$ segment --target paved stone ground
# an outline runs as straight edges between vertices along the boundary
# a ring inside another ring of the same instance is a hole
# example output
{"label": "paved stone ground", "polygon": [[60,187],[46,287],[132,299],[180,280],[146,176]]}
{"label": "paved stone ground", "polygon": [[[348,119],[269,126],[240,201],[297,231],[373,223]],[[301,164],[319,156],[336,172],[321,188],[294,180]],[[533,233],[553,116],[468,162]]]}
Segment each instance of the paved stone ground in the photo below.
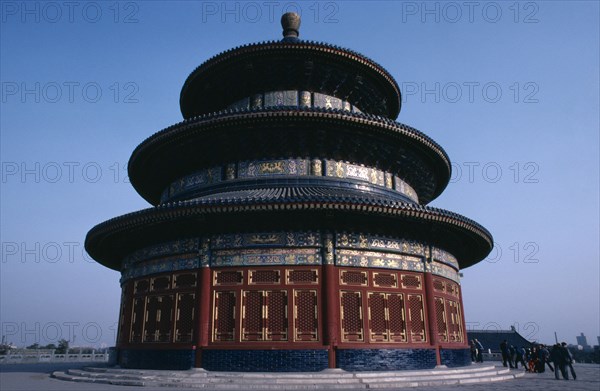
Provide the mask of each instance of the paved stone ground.
{"label": "paved stone ground", "polygon": [[[67,382],[51,378],[50,372],[90,366],[90,363],[81,364],[73,363],[57,364],[32,364],[0,365],[0,391],[36,391],[40,390],[57,391],[125,391],[165,391],[167,388],[115,386],[100,384]],[[586,364],[576,364],[575,368],[578,377],[576,381],[555,380],[553,373],[547,371],[542,374],[527,374],[519,379],[495,383],[487,383],[471,385],[430,387],[419,387],[418,391],[454,391],[458,390],[471,391],[512,391],[516,390],[531,391],[600,391],[600,365]],[[177,390],[195,390],[191,389],[177,388]]]}

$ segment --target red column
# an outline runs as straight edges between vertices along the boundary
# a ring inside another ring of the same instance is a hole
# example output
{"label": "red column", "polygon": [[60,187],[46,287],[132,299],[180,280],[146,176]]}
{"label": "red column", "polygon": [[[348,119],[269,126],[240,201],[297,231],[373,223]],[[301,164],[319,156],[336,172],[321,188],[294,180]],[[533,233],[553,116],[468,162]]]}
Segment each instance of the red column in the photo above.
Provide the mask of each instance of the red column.
{"label": "red column", "polygon": [[200,346],[204,347],[208,346],[210,331],[210,313],[211,305],[210,301],[211,295],[211,271],[209,267],[203,267],[201,270],[201,290],[200,313],[200,329],[201,331]]}
{"label": "red column", "polygon": [[202,324],[202,292],[203,282],[202,274],[204,267],[197,274],[196,301],[196,322],[194,338],[195,360],[194,367],[199,368],[201,367],[201,349],[202,341],[201,343],[203,329]]}
{"label": "red column", "polygon": [[459,282],[458,284],[457,282],[459,295],[458,300],[460,307],[462,327],[462,331],[463,345],[468,348],[469,346],[469,342],[467,337],[467,333],[465,319],[464,309],[462,297],[462,289]]}
{"label": "red column", "polygon": [[433,285],[433,281],[431,273],[426,271],[424,274],[425,284],[425,292],[427,313],[428,323],[428,330],[430,338],[430,345],[435,349],[436,355],[436,364],[441,365],[440,347],[438,344],[438,340],[437,317],[435,307],[434,292]]}
{"label": "red column", "polygon": [[119,322],[117,326],[117,338],[114,345],[119,348],[123,345],[129,343],[130,338],[132,315],[132,309],[134,297],[134,284],[133,280],[131,280],[122,285],[121,305],[119,308]]}
{"label": "red column", "polygon": [[196,339],[196,352],[195,367],[200,368],[202,367],[202,349],[208,346],[210,327],[210,296],[211,292],[210,277],[211,272],[209,267],[205,266],[200,269],[198,287],[198,307],[198,318],[197,327],[198,333]]}
{"label": "red column", "polygon": [[339,316],[338,293],[338,283],[337,270],[334,265],[323,265],[323,271],[324,277],[322,286],[323,308],[322,314],[324,334],[324,342],[328,347],[329,368],[336,368],[336,351],[339,339]]}
{"label": "red column", "polygon": [[325,234],[323,250],[323,279],[321,284],[322,306],[321,315],[324,339],[324,343],[328,348],[328,364],[329,368],[336,368],[336,351],[340,335],[339,320],[340,315],[339,306],[339,287],[337,271],[334,259],[334,239],[332,234]]}
{"label": "red column", "polygon": [[211,271],[210,267],[209,242],[207,238],[202,239],[200,254],[200,269],[198,285],[198,324],[197,322],[198,335],[196,339],[197,343],[195,367],[202,367],[202,350],[208,346],[210,333],[211,329],[210,324],[211,300]]}

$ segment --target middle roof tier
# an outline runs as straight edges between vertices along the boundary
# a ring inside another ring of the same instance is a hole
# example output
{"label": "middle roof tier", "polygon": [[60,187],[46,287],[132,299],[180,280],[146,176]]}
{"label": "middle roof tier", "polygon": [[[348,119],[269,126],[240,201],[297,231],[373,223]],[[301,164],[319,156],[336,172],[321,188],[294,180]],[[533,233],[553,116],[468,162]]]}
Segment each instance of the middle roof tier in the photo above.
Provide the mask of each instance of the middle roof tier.
{"label": "middle roof tier", "polygon": [[[251,110],[228,110],[187,120],[158,132],[141,143],[134,151],[129,162],[129,178],[136,191],[150,203],[156,205],[165,200],[165,191],[176,182],[201,170],[216,167],[225,167],[242,162],[265,161],[292,159],[341,165],[347,167],[365,167],[372,171],[370,175],[382,175],[391,177],[394,182],[392,188],[397,189],[396,182],[405,184],[408,192],[400,191],[421,204],[427,204],[441,193],[449,182],[451,171],[450,161],[446,153],[435,141],[416,129],[382,117],[361,113],[351,113],[347,111],[316,108],[271,107]],[[222,170],[219,175],[229,175]],[[327,172],[327,167],[323,167],[323,174]],[[331,175],[340,178],[344,176]]]}

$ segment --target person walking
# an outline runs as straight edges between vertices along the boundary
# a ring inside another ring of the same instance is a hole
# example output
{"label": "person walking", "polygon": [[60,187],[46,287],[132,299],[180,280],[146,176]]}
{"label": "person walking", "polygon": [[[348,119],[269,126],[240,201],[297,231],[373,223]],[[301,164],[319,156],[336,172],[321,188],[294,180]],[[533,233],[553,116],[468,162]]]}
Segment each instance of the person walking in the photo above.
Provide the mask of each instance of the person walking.
{"label": "person walking", "polygon": [[545,372],[545,364],[546,366],[547,364],[551,371],[555,371],[555,370],[550,363],[550,353],[546,347],[546,346],[542,344],[539,348],[539,367],[538,371],[541,373]]}
{"label": "person walking", "polygon": [[476,348],[477,348],[477,362],[483,363],[483,346],[480,341],[479,341],[476,339],[474,339]]}
{"label": "person walking", "polygon": [[562,375],[564,380],[568,380],[568,373],[565,378],[566,371],[564,367],[564,353],[561,346],[559,344],[555,344],[552,348],[550,354],[550,358],[554,365],[554,374],[556,380],[560,380],[559,371]]}
{"label": "person walking", "polygon": [[567,376],[568,379],[567,365],[570,370],[573,380],[576,380],[576,374],[573,367],[573,357],[570,351],[567,347],[567,346],[566,342],[562,342],[561,347],[563,354],[564,359],[565,361],[564,366],[565,364],[564,372]]}
{"label": "person walking", "polygon": [[518,363],[521,363],[524,369],[526,370],[528,369],[527,365],[524,360],[525,354],[526,356],[526,351],[524,347],[520,347],[515,349],[515,358],[514,363],[515,369],[518,369]]}
{"label": "person walking", "polygon": [[516,368],[516,351],[515,347],[511,344],[510,346],[509,344],[509,361],[511,365],[511,368]]}
{"label": "person walking", "polygon": [[512,361],[511,363],[510,353],[507,341],[505,338],[500,345],[500,349],[502,357],[502,362],[504,367],[507,367],[507,361],[510,365],[510,368],[513,368]]}
{"label": "person walking", "polygon": [[475,340],[471,340],[470,343],[470,344],[471,361],[476,363],[477,357],[477,348],[475,342]]}
{"label": "person walking", "polygon": [[534,346],[531,347],[531,351],[529,353],[529,359],[528,357],[527,362],[529,365],[529,372],[533,373],[537,373],[538,371],[538,361],[539,363],[538,354],[538,347],[534,345]]}

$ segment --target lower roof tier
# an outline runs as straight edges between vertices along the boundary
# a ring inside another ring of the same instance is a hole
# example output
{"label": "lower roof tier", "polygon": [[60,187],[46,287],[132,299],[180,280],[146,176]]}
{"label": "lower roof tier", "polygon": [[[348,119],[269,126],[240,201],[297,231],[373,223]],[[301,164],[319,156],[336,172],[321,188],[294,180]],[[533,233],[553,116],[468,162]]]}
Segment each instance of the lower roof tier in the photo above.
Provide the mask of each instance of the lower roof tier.
{"label": "lower roof tier", "polygon": [[207,168],[239,161],[264,160],[295,157],[349,162],[356,165],[362,165],[390,173],[399,177],[414,189],[420,203],[426,204],[439,195],[449,182],[451,170],[450,161],[444,150],[430,138],[413,128],[384,118],[358,113],[327,109],[278,107],[258,110],[232,110],[193,119],[177,124],[155,134],[140,144],[133,153],[129,162],[129,177],[134,188],[149,202],[154,205],[158,204],[165,189],[181,178]]}
{"label": "lower roof tier", "polygon": [[100,263],[116,270],[121,270],[121,261],[132,252],[157,243],[188,237],[197,237],[201,235],[237,232],[265,232],[283,230],[317,230],[335,232],[366,232],[370,234],[403,237],[428,243],[455,255],[461,268],[470,266],[480,261],[488,255],[493,246],[492,236],[487,230],[472,220],[448,211],[399,201],[382,196],[375,197],[370,193],[339,189],[335,194],[326,188],[296,187],[242,191],[212,195],[176,203],[169,203],[121,216],[97,225],[87,234],[85,246],[89,254]]}

